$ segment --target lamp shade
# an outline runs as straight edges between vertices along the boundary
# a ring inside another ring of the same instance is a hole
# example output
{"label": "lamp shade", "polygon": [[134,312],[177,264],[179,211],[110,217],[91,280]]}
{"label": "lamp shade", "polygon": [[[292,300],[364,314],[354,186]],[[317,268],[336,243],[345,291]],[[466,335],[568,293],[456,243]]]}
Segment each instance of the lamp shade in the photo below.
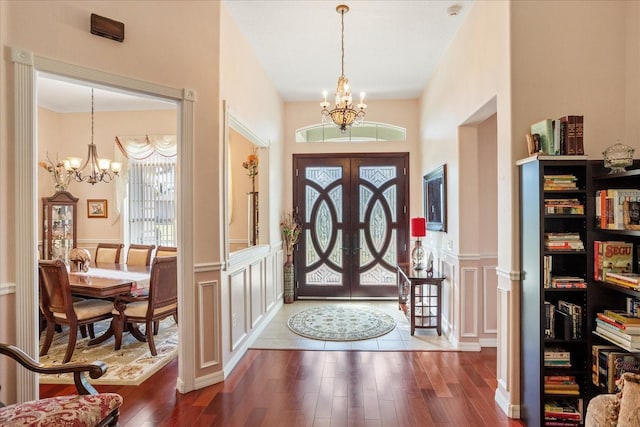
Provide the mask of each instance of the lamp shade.
{"label": "lamp shade", "polygon": [[421,217],[411,218],[411,235],[414,237],[422,237],[426,236],[426,219]]}

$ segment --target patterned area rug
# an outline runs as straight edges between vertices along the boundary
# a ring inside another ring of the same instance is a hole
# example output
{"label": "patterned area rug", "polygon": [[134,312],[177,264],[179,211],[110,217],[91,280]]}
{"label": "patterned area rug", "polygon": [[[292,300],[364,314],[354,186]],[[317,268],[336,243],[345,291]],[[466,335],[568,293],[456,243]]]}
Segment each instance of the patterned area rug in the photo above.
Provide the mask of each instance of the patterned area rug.
{"label": "patterned area rug", "polygon": [[395,328],[396,322],[390,315],[375,309],[353,306],[325,306],[306,309],[291,316],[288,321],[288,327],[296,334],[313,339],[329,341],[349,341],[364,340],[378,337],[388,333]]}
{"label": "patterned area rug", "polygon": [[[114,350],[114,338],[110,338],[99,345],[88,347],[89,338],[82,338],[79,333],[75,351],[70,362],[88,362],[100,360],[106,363],[108,368],[106,373],[98,379],[88,379],[93,385],[138,385],[159,370],[178,355],[178,334],[177,325],[171,317],[161,321],[158,335],[154,336],[154,340],[158,356],[152,356],[147,343],[139,341],[128,332],[123,335],[121,350]],[[60,365],[66,351],[68,332],[68,328],[63,327],[63,332],[54,334],[54,339],[48,354],[39,358],[40,362],[47,366]],[[59,375],[40,375],[40,384],[73,384],[73,374],[61,374]],[[109,326],[110,320],[96,323],[94,327],[96,336],[100,336]],[[45,332],[41,334],[40,346],[44,342]]]}

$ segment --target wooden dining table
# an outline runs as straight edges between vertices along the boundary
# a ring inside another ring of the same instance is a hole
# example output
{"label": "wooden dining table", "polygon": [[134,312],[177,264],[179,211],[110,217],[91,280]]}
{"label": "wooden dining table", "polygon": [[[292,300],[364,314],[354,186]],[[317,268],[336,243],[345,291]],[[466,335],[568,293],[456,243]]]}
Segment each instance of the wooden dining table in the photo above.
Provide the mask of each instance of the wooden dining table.
{"label": "wooden dining table", "polygon": [[92,265],[87,272],[69,272],[69,280],[72,294],[82,296],[105,299],[115,298],[120,295],[133,293],[131,292],[148,288],[150,275],[151,266],[128,266],[125,264],[103,264]]}
{"label": "wooden dining table", "polygon": [[[92,264],[88,272],[69,272],[69,280],[72,294],[79,296],[104,299],[114,299],[118,296],[123,295],[143,295],[148,292],[151,266],[129,266],[125,264],[101,264]],[[102,343],[114,335],[113,319],[106,332],[103,334],[89,341],[88,345],[94,345]]]}

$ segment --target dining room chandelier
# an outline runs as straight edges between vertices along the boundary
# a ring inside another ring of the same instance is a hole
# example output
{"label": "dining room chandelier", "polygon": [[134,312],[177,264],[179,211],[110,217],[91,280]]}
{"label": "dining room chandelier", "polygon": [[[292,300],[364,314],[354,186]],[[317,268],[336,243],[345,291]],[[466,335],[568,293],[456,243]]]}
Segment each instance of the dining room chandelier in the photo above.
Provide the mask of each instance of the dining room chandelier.
{"label": "dining room chandelier", "polygon": [[97,148],[94,142],[94,90],[92,87],[91,92],[91,141],[88,145],[88,150],[87,159],[82,164],[82,158],[76,157],[69,157],[63,161],[66,170],[72,175],[73,179],[79,182],[86,182],[94,185],[98,182],[103,182],[107,183],[111,181],[114,175],[117,177],[121,169],[121,163],[117,162],[112,162],[108,159],[98,157]]}
{"label": "dining room chandelier", "polygon": [[360,103],[354,109],[352,100],[351,89],[349,82],[344,73],[344,14],[349,11],[348,5],[337,5],[336,10],[341,16],[341,74],[339,78],[335,95],[335,105],[333,109],[329,110],[330,103],[327,100],[327,91],[323,91],[323,102],[320,103],[323,124],[328,122],[330,116],[332,122],[338,127],[342,133],[346,132],[347,128],[353,124],[361,124],[365,116],[365,110],[367,106],[364,102],[364,97],[365,93],[361,92]]}

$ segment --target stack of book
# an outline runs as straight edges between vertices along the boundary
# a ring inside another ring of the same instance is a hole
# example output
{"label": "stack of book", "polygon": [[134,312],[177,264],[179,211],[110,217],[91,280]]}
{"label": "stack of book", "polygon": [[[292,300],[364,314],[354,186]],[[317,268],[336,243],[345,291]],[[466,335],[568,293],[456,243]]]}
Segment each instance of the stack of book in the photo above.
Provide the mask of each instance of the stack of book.
{"label": "stack of book", "polygon": [[561,190],[577,190],[577,179],[575,175],[571,174],[563,174],[559,175],[544,175],[544,191]]}
{"label": "stack of book", "polygon": [[580,237],[580,234],[576,232],[567,232],[563,233],[545,233],[545,249],[551,251],[580,251],[584,250],[584,245]]}
{"label": "stack of book", "polygon": [[582,425],[582,414],[571,402],[565,401],[549,401],[544,404],[545,418],[544,426],[563,426],[570,427]]}
{"label": "stack of book", "polygon": [[580,393],[578,384],[574,375],[551,375],[544,377],[544,390],[545,394],[564,395],[579,395]]}
{"label": "stack of book", "polygon": [[580,277],[572,276],[552,276],[551,279],[550,288],[586,288],[586,284],[584,279]]}
{"label": "stack of book", "polygon": [[636,290],[640,289],[640,274],[636,273],[626,272],[607,272],[605,281]]}
{"label": "stack of book", "polygon": [[596,241],[594,243],[594,280],[606,281],[608,272],[620,273],[623,272],[632,272],[633,256],[633,243],[629,242],[613,241]]}
{"label": "stack of book", "polygon": [[562,348],[545,348],[544,355],[544,367],[567,368],[571,368],[571,356],[570,352],[566,349]]}
{"label": "stack of book", "polygon": [[584,215],[584,206],[577,198],[573,198],[561,199],[545,199],[545,213],[548,215]]}
{"label": "stack of book", "polygon": [[529,153],[539,152],[546,155],[584,155],[584,117],[580,115],[568,115],[555,120],[551,119],[546,119],[535,123],[530,126],[530,133],[527,134],[527,142]]}
{"label": "stack of book", "polygon": [[636,352],[640,351],[640,318],[634,317],[628,312],[621,310],[605,310],[601,313],[597,313],[596,326],[595,333],[613,343],[629,351]]}

